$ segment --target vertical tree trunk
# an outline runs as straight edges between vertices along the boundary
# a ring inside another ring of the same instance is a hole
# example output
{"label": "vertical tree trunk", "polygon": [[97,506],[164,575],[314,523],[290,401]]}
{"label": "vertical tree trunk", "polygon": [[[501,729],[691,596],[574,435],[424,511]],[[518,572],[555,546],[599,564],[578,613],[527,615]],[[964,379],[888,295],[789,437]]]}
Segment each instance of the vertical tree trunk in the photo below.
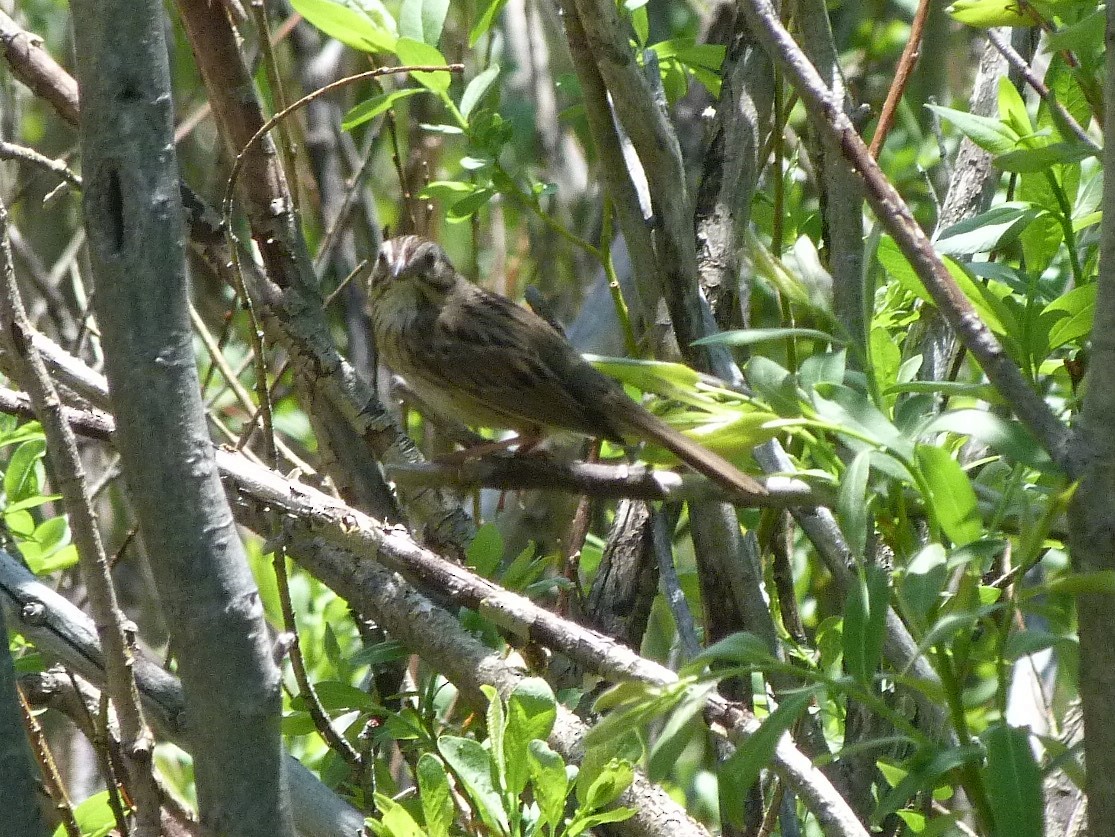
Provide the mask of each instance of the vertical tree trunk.
{"label": "vertical tree trunk", "polygon": [[259,600],[218,475],[204,419],[187,312],[182,215],[172,131],[172,109],[161,3],[79,0],[74,5],[78,78],[82,104],[81,138],[84,174],[84,212],[112,401],[118,424],[116,441],[180,667],[203,827],[223,837],[293,834],[283,783],[279,728],[280,678],[271,654]]}

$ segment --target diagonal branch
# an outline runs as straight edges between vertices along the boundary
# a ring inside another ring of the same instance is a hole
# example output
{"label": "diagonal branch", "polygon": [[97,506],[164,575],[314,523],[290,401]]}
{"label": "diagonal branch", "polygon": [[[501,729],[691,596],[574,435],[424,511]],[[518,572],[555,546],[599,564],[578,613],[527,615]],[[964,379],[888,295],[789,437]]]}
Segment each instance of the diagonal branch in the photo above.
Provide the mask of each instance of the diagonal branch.
{"label": "diagonal branch", "polygon": [[781,67],[796,90],[819,131],[840,148],[846,159],[859,172],[866,188],[866,196],[881,223],[892,236],[950,324],[996,388],[1055,463],[1071,476],[1076,471],[1069,454],[1069,431],[1029,383],[957,285],[902,198],[874,160],[838,101],[786,30],[769,0],[745,0],[741,6],[757,39]]}
{"label": "diagonal branch", "polygon": [[[560,617],[520,595],[508,591],[416,543],[405,530],[382,523],[313,488],[287,479],[233,451],[215,451],[228,490],[236,495],[235,511],[249,526],[278,512],[286,518],[286,530],[302,564],[332,587],[342,597],[360,607],[367,606],[393,635],[422,654],[445,644],[448,630],[454,654],[436,654],[450,678],[474,694],[483,681],[504,689],[508,682],[489,679],[494,658],[486,648],[482,662],[464,654],[473,638],[463,635],[455,618],[440,616],[431,634],[423,634],[423,624],[431,612],[444,613],[423,597],[418,605],[407,604],[419,595],[392,574],[397,571],[423,591],[479,612],[507,632],[559,651],[589,671],[613,681],[636,681],[659,686],[677,683],[677,674],[664,666],[641,656],[614,639]],[[825,825],[827,834],[865,835],[855,815],[821,772],[799,751],[787,734],[776,748],[773,766]],[[757,732],[759,722],[750,712],[714,693],[707,699],[706,718],[738,746]],[[64,408],[64,414],[77,431],[110,440],[115,427],[109,414]],[[0,411],[22,413],[28,409],[25,396],[0,389]],[[387,609],[391,606],[405,609],[406,617]]]}

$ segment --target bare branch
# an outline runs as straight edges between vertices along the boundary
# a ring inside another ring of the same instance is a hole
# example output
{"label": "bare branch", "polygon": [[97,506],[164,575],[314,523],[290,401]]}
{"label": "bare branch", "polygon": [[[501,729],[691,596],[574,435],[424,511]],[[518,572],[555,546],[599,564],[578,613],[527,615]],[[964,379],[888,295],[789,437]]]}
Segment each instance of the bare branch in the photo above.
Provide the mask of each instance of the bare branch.
{"label": "bare branch", "polygon": [[782,508],[793,505],[827,505],[830,501],[802,481],[783,477],[769,477],[764,482],[770,495],[750,497],[742,501],[700,475],[683,475],[667,470],[656,470],[642,465],[589,463],[585,462],[564,463],[537,457],[512,455],[474,459],[452,464],[433,462],[423,464],[394,466],[388,469],[390,477],[399,484],[420,485],[449,485],[464,489],[479,487],[509,490],[548,489],[607,498],[629,498],[647,500],[730,501],[741,507],[767,507]]}

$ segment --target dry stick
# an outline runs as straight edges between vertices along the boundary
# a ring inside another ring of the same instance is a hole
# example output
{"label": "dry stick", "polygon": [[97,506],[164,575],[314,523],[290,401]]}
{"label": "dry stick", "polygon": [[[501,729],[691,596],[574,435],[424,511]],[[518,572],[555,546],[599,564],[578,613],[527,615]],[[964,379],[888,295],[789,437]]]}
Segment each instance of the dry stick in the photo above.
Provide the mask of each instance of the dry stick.
{"label": "dry stick", "polygon": [[32,710],[21,687],[18,691],[21,710],[25,726],[33,751],[42,771],[47,792],[54,803],[53,807],[69,837],[82,837],[82,830],[77,824],[72,806],[66,794],[65,787],[42,728]]}
{"label": "dry stick", "polygon": [[811,116],[815,127],[840,147],[846,159],[860,173],[866,188],[866,196],[882,225],[889,232],[951,326],[1004,399],[1050,457],[1070,477],[1077,471],[1069,456],[1070,433],[1037,392],[1033,390],[956,283],[901,196],[879,168],[840,105],[780,21],[769,0],[744,0],[742,8],[756,37],[771,56],[780,63]]}
{"label": "dry stick", "polygon": [[37,166],[57,175],[72,186],[80,189],[82,184],[81,178],[70,169],[63,160],[50,158],[33,149],[0,140],[0,159],[6,159],[17,160]]}
{"label": "dry stick", "polygon": [[43,47],[43,39],[23,29],[7,14],[0,10],[0,44],[13,75],[25,84],[39,97],[49,102],[65,121],[76,125],[78,121],[78,86],[73,77],[57,63]]}
{"label": "dry stick", "polygon": [[20,382],[27,388],[45,434],[80,560],[83,575],[102,644],[106,652],[106,667],[109,689],[120,723],[122,742],[139,814],[138,832],[142,835],[157,835],[159,824],[159,795],[153,779],[151,762],[153,743],[140,709],[138,692],[132,672],[132,651],[107,565],[107,559],[88,497],[86,479],[73,433],[62,414],[62,405],[44,364],[30,338],[32,329],[25,312],[16,283],[7,236],[8,215],[6,207],[0,202],[0,339]]}
{"label": "dry stick", "polygon": [[986,33],[988,40],[1033,89],[1038,95],[1080,142],[1086,146],[1094,155],[1099,156],[1103,151],[1088,135],[1084,128],[1058,100],[1044,83],[1034,72],[1026,60],[995,29],[987,29]]}
{"label": "dry stick", "polygon": [[[249,5],[258,30],[261,61],[278,110],[284,110],[287,106],[286,97],[273,47],[273,42],[266,10],[264,0],[250,0]],[[297,212],[301,205],[298,192],[298,181],[294,142],[287,124],[280,124],[279,135],[283,164],[289,173],[288,182],[293,206]]]}
{"label": "dry stick", "polygon": [[920,0],[912,22],[910,34],[895,71],[895,75],[882,109],[877,126],[870,145],[869,152],[872,158],[877,160],[892,125],[900,101],[919,56],[924,27],[930,11],[932,0]]}
{"label": "dry stick", "polygon": [[[189,308],[191,322],[210,356],[213,366],[219,369],[236,398],[249,414],[255,413],[255,406],[247,390],[240,381],[221,351],[219,344],[214,338],[195,307],[191,304]],[[295,454],[281,438],[275,437],[276,450],[286,458],[288,462],[306,473],[315,473],[314,469]]]}
{"label": "dry stick", "polygon": [[330,748],[336,752],[358,773],[365,769],[364,760],[346,739],[337,732],[320,701],[306,670],[304,658],[302,654],[293,605],[290,594],[289,579],[286,567],[286,549],[280,546],[274,550],[273,563],[285,629],[291,634],[292,639],[289,650],[293,673],[308,711],[319,733]]}

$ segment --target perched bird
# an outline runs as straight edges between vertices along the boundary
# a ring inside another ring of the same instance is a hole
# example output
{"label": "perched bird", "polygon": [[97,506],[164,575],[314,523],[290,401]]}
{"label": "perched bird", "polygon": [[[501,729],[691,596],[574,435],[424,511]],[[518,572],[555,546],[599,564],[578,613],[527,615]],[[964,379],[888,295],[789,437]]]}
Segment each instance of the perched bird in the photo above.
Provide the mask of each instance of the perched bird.
{"label": "perched bird", "polygon": [[470,424],[515,430],[525,438],[537,439],[557,428],[622,444],[632,436],[660,444],[697,471],[734,492],[750,496],[766,495],[765,487],[720,456],[692,440],[629,398],[619,384],[593,367],[547,321],[505,297],[478,287],[457,271],[441,247],[433,241],[409,234],[383,242],[368,287],[375,343],[386,366],[403,376],[416,393],[438,413]]}

